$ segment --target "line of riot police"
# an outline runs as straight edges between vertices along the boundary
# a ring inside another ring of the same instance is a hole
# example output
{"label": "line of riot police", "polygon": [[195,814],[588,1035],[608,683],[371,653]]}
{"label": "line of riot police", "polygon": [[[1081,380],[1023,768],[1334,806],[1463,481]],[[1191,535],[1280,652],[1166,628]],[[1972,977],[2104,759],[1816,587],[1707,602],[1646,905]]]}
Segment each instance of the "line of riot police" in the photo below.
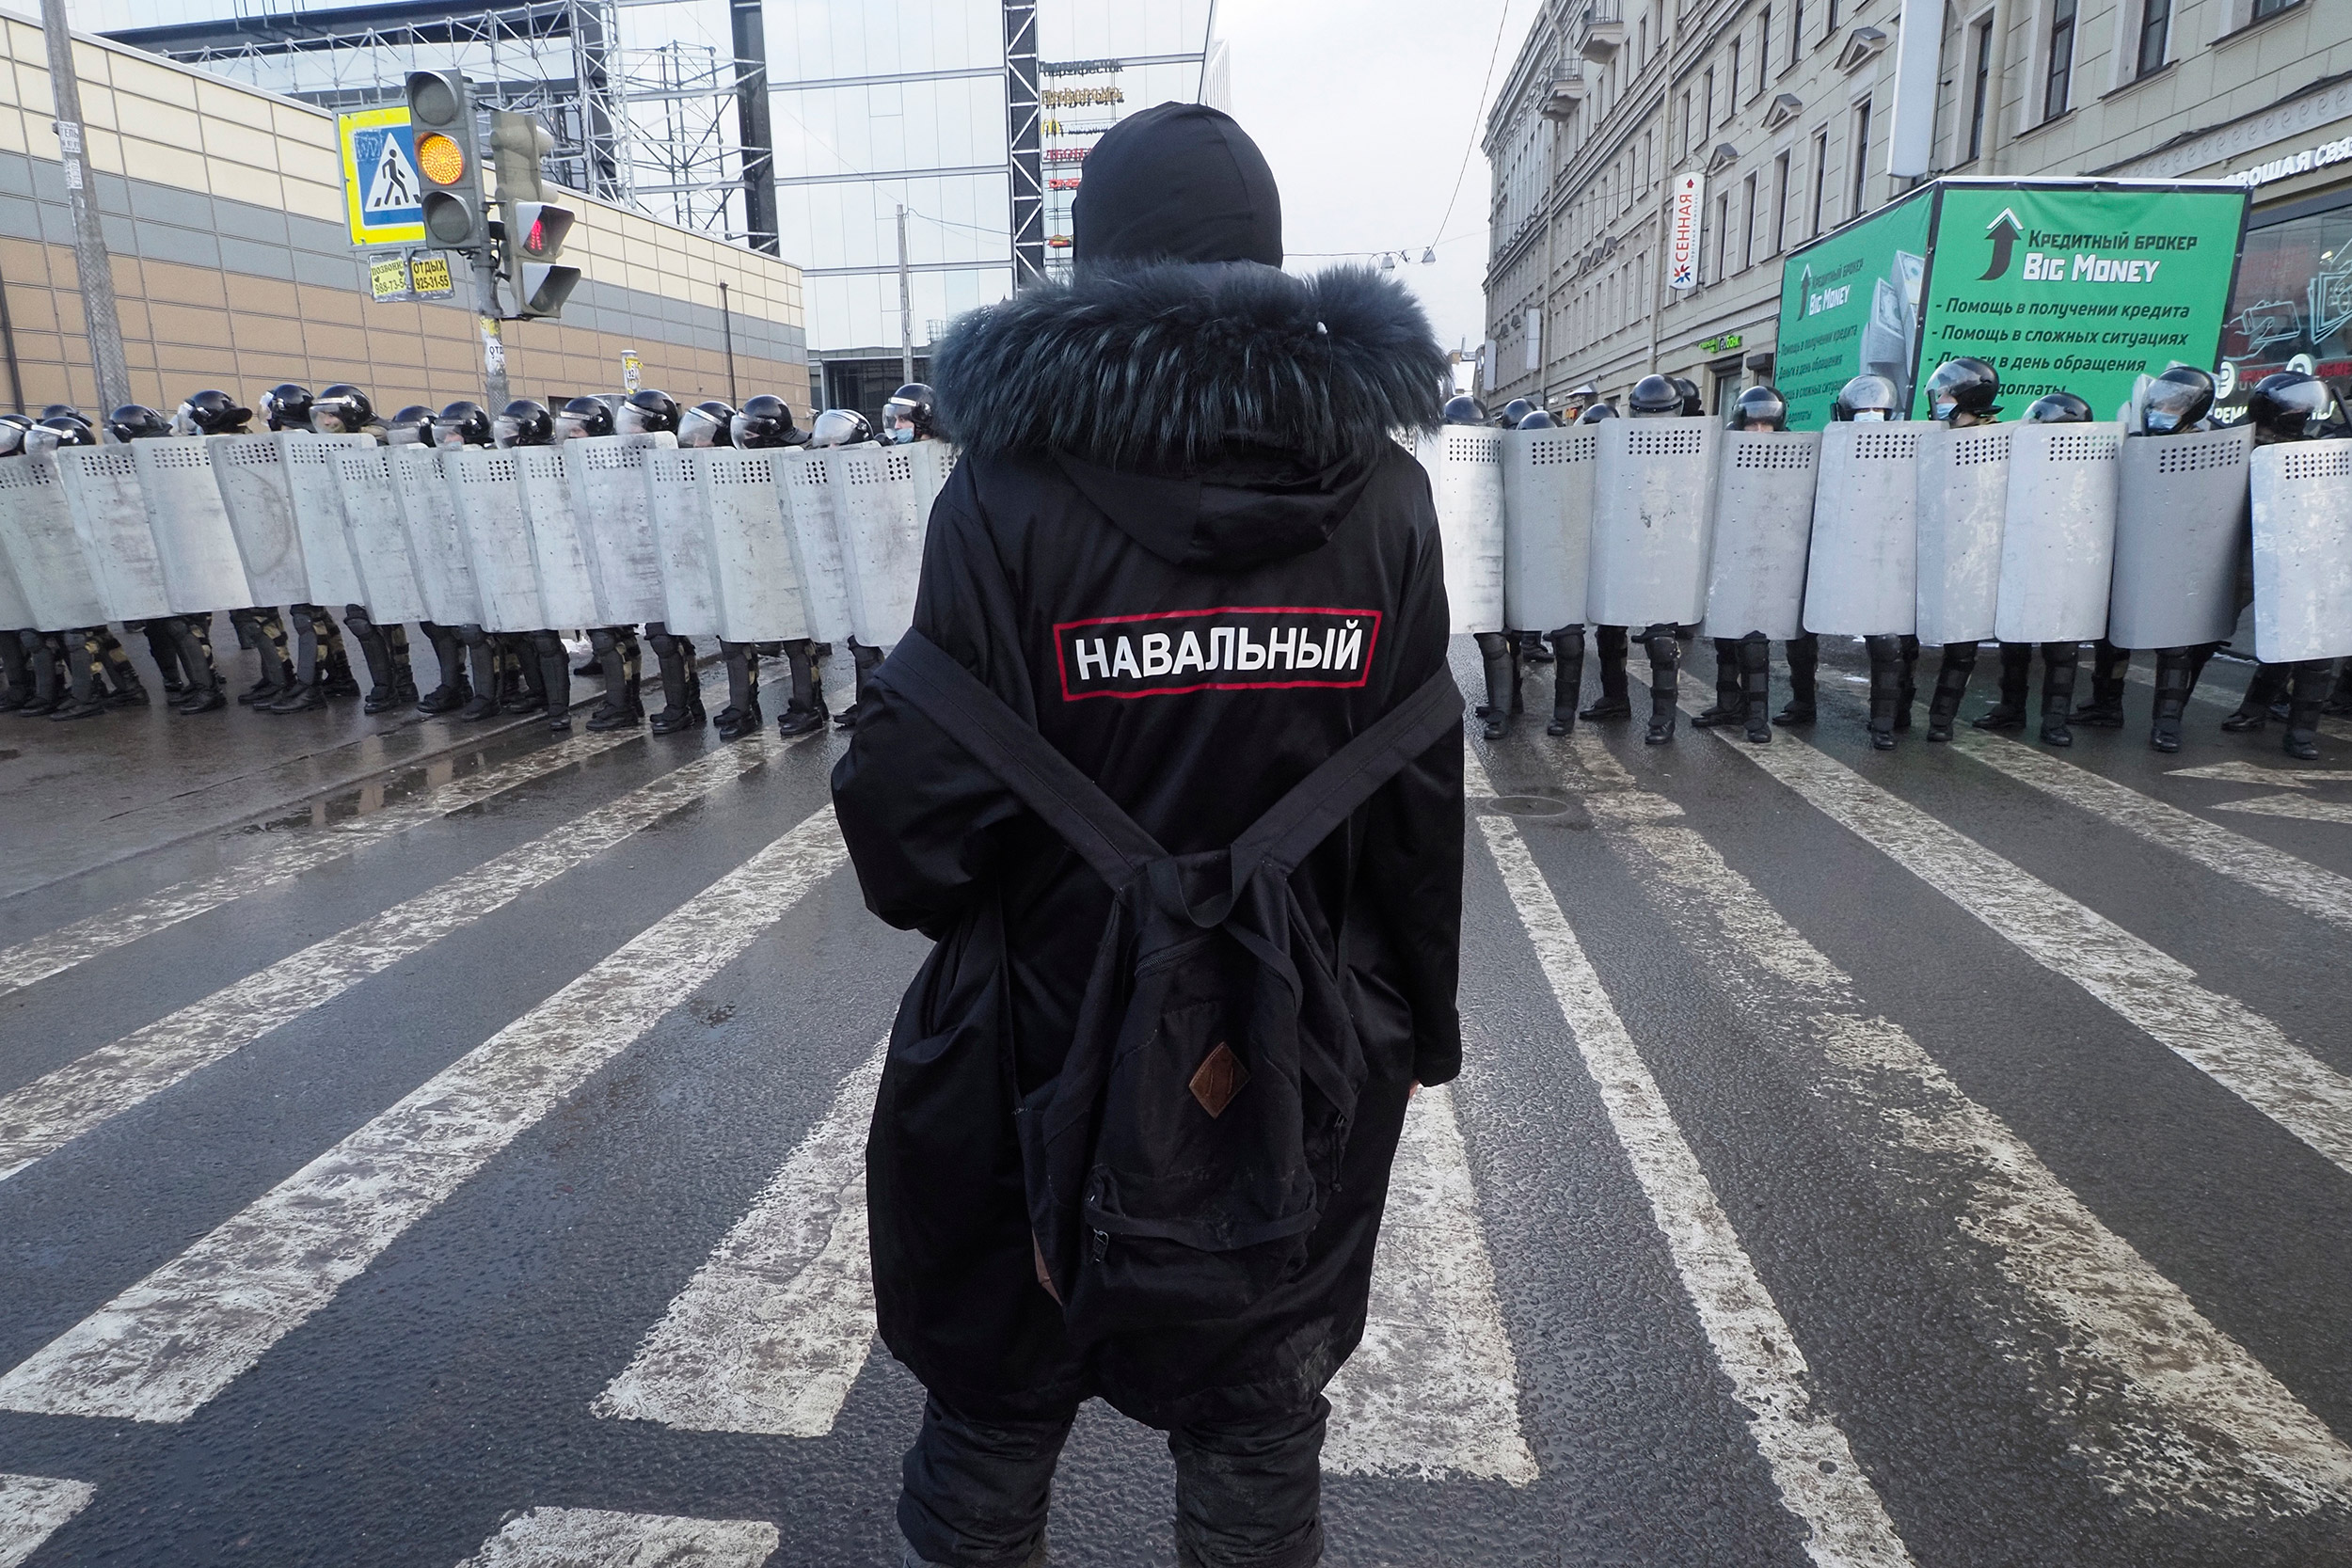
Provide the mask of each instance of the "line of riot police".
{"label": "line of riot police", "polygon": [[[384,420],[359,388],[279,385],[259,399],[265,430],[227,392],[198,391],[169,420],[143,405],[118,409],[101,431],[70,406],[0,420],[0,709],[63,721],[151,701],[109,623],[144,635],[177,712],[222,710],[229,697],[210,635],[222,610],[261,672],[237,701],[269,713],[300,713],[358,692],[344,641],[358,645],[369,676],[367,713],[405,705],[466,720],[544,712],[551,729],[569,729],[571,669],[563,631],[585,631],[606,689],[586,727],[605,731],[641,724],[641,640],[651,646],[665,703],[650,728],[671,734],[708,723],[695,673],[697,638],[717,643],[730,688],[715,726],[729,740],[761,727],[757,659],[781,654],[792,673],[781,733],[806,734],[831,722],[817,663],[836,641],[848,643],[860,683],[909,624],[930,504],[955,461],[934,424],[930,388],[910,383],[887,403],[881,436],[862,414],[829,409],[802,430],[777,396],[683,406],[661,391],[572,399],[559,410],[519,399],[494,415],[471,402],[402,408]],[[405,627],[413,622],[435,655],[437,683],[421,694]]]}
{"label": "line of riot police", "polygon": [[[1860,638],[1869,658],[1869,737],[1882,750],[1910,727],[1922,644],[1941,652],[1926,737],[1949,740],[1982,642],[1996,641],[2002,659],[1998,700],[1975,724],[1994,731],[2026,726],[2033,656],[2043,659],[2040,738],[2065,747],[2075,724],[2119,727],[2132,651],[2156,654],[2152,746],[2177,751],[2185,706],[2201,673],[2252,604],[2256,674],[2224,730],[2249,731],[2284,717],[2289,755],[2312,758],[2322,711],[2352,711],[2352,671],[2335,673],[2352,648],[2352,564],[2341,519],[2352,503],[2352,428],[2326,382],[2296,372],[2263,378],[2236,420],[2217,417],[2213,377],[2183,364],[2147,379],[2112,422],[2066,392],[2038,398],[2015,424],[2001,421],[1998,373],[1980,359],[1953,358],[1926,386],[1931,420],[1907,421],[1899,390],[1883,375],[1857,375],[1839,392],[1826,431],[1788,431],[1787,401],[1770,386],[1745,388],[1726,422],[1700,417],[1696,387],[1680,377],[1645,376],[1631,391],[1628,417],[1586,397],[1573,425],[1520,402],[1493,420],[1468,396],[1448,404],[1446,429],[1417,445],[1439,510],[1455,630],[1475,636],[1486,669],[1486,734],[1500,738],[1519,708],[1522,660],[1556,658],[1552,736],[1584,721],[1630,718],[1626,663],[1634,627],[1652,665],[1648,743],[1675,738],[1678,642],[1704,623],[1716,646],[1716,701],[1693,720],[1767,744],[1772,726],[1813,722],[1820,635]],[[1600,700],[1580,710],[1586,625],[1598,626]],[[1771,642],[1785,644],[1793,695],[1769,719]],[[2082,643],[2095,644],[2090,700],[2074,703]]]}

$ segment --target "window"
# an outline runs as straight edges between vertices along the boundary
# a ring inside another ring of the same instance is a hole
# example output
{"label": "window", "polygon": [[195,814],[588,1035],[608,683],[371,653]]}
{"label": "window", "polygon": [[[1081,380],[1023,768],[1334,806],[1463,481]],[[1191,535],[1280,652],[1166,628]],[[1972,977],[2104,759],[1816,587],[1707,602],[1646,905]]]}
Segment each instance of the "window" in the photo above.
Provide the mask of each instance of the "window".
{"label": "window", "polygon": [[1976,62],[1971,96],[1971,107],[1965,163],[1977,160],[1982,152],[1990,96],[1991,62],[1994,41],[1994,17],[1989,14],[1973,27]]}
{"label": "window", "polygon": [[1638,39],[1634,68],[1637,73],[1646,59],[1648,53],[1648,18],[1645,12],[1640,19],[1638,26]]}
{"label": "window", "polygon": [[1783,70],[1793,70],[1798,62],[1803,47],[1804,24],[1804,0],[1792,0],[1790,30],[1790,43],[1788,63]]}
{"label": "window", "polygon": [[2070,106],[2069,92],[2074,53],[2077,0],[2052,0],[2043,112],[2045,121],[2065,113]]}
{"label": "window", "polygon": [[2249,23],[2258,22],[2285,10],[2298,0],[2255,0]]}
{"label": "window", "polygon": [[1741,266],[1743,270],[1753,265],[1756,260],[1755,239],[1758,210],[1757,198],[1759,176],[1752,171],[1743,182],[1743,220],[1741,235]]}
{"label": "window", "polygon": [[1814,165],[1811,191],[1811,207],[1810,236],[1818,236],[1823,231],[1824,199],[1828,168],[1829,132],[1824,128],[1816,133],[1814,150]]}
{"label": "window", "polygon": [[1752,97],[1762,92],[1770,69],[1772,32],[1772,8],[1768,4],[1761,8],[1758,36],[1757,69]]}
{"label": "window", "polygon": [[2145,0],[2138,42],[2137,75],[2144,77],[2161,69],[2165,63],[2171,0]]}
{"label": "window", "polygon": [[[1714,122],[1715,75],[1714,68],[1710,67],[1704,72],[1703,81],[1704,101],[1700,125],[1702,136]],[[1696,148],[1694,143],[1689,150],[1695,154]]]}
{"label": "window", "polygon": [[1724,104],[1722,123],[1728,124],[1736,114],[1740,71],[1740,44],[1739,39],[1733,39],[1728,45],[1728,88]]}
{"label": "window", "polygon": [[1692,101],[1691,93],[1686,90],[1681,97],[1681,122],[1682,128],[1681,144],[1687,155],[1692,142]]}
{"label": "window", "polygon": [[1775,159],[1774,179],[1775,194],[1768,255],[1779,255],[1784,247],[1791,171],[1791,153],[1784,151]]}
{"label": "window", "polygon": [[1826,42],[1835,37],[1838,26],[1838,0],[1827,0],[1827,14],[1823,38]]}
{"label": "window", "polygon": [[1866,99],[1856,106],[1854,113],[1854,137],[1850,216],[1858,216],[1864,209],[1870,128],[1870,103]]}
{"label": "window", "polygon": [[1729,249],[1729,195],[1727,193],[1717,198],[1715,219],[1716,251],[1713,279],[1720,282],[1727,274],[1727,262],[1731,253]]}

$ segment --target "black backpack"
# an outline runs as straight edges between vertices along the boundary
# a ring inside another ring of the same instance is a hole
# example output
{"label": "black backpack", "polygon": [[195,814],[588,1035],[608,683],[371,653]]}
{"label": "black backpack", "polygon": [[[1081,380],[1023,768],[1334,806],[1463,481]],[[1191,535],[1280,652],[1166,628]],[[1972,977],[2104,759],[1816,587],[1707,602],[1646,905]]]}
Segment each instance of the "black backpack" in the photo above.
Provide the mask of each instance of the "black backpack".
{"label": "black backpack", "polygon": [[1225,850],[1172,856],[974,675],[917,632],[893,648],[890,683],[1082,856],[1116,893],[1060,1073],[1022,1097],[1015,1118],[1041,1279],[1061,1303],[1070,1338],[1080,1350],[1116,1335],[1238,1317],[1297,1271],[1336,1181],[1367,1066],[1331,951],[1318,942],[1289,883],[1295,867],[1389,780],[1461,722],[1462,698],[1444,669],[1316,768]]}

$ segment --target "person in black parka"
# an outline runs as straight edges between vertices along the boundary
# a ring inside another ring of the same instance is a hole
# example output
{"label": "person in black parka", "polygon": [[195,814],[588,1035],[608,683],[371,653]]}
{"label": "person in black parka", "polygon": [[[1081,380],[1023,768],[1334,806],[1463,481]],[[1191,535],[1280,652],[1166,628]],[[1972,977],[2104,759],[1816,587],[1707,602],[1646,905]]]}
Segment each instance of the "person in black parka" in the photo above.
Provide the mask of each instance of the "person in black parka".
{"label": "person in black parka", "polygon": [[[1396,437],[1438,425],[1448,366],[1410,294],[1366,268],[1284,275],[1278,194],[1263,157],[1233,120],[1214,109],[1169,103],[1130,117],[1097,144],[1074,212],[1075,281],[1041,284],[961,320],[930,361],[940,421],[963,454],[931,512],[914,628],[986,686],[1172,854],[1220,850],[1324,761],[1446,666],[1449,620],[1436,514],[1425,474]],[[1333,962],[1368,1063],[1335,1183],[1295,1271],[1241,1314],[1073,1349],[1031,1229],[1013,1103],[1059,1071],[1113,897],[1104,879],[914,705],[896,657],[876,671],[832,784],[839,822],[872,911],[937,942],[900,1006],[870,1131],[866,1175],[879,1328],[930,1396],[898,1509],[910,1563],[999,1568],[1041,1561],[1053,1467],[1078,1404],[1090,1394],[1167,1433],[1176,1465],[1179,1558],[1193,1568],[1296,1568],[1319,1560],[1323,1388],[1359,1340],[1388,1177],[1411,1089],[1454,1077],[1464,807],[1459,728],[1407,763],[1297,866],[1290,887]]]}

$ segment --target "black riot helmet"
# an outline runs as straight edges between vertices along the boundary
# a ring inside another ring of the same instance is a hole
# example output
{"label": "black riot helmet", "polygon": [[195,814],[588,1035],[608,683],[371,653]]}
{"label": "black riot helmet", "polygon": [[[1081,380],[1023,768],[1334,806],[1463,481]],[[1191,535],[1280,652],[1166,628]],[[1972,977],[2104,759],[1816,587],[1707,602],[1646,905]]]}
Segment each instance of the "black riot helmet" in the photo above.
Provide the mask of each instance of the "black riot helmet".
{"label": "black riot helmet", "polygon": [[2087,401],[2072,393],[2060,391],[2047,394],[2034,402],[2027,409],[2025,416],[2026,421],[2039,423],[2094,422],[2095,413]]}
{"label": "black riot helmet", "polygon": [[313,429],[329,434],[351,434],[359,432],[374,420],[375,415],[371,399],[354,384],[334,384],[325,388],[312,403],[310,420]]}
{"label": "black riot helmet", "polygon": [[146,405],[132,404],[117,408],[109,417],[107,425],[116,441],[122,442],[168,436],[171,433],[170,424],[159,411]]}
{"label": "black riot helmet", "polygon": [[1788,408],[1785,397],[1772,386],[1765,384],[1744,388],[1735,401],[1730,428],[1737,430],[1777,432],[1786,431]]}
{"label": "black riot helmet", "polygon": [[314,400],[309,389],[294,383],[283,383],[267,389],[259,402],[270,431],[309,429]]}
{"label": "black riot helmet", "polygon": [[21,413],[0,414],[0,457],[19,454],[24,450],[25,436],[34,426],[36,420]]}
{"label": "black riot helmet", "polygon": [[1454,425],[1482,425],[1487,422],[1486,411],[1476,399],[1467,394],[1458,394],[1450,399],[1443,406],[1443,422]]}
{"label": "black riot helmet", "polygon": [[564,439],[613,435],[614,425],[612,410],[604,401],[593,396],[580,396],[569,399],[554,416],[557,438]]}
{"label": "black riot helmet", "polygon": [[1635,418],[1679,417],[1684,405],[1684,398],[1680,388],[1669,377],[1654,373],[1643,376],[1633,387],[1629,401],[1630,415]]}
{"label": "black riot helmet", "polygon": [[1513,399],[1505,404],[1496,421],[1501,428],[1509,429],[1518,428],[1526,415],[1539,406],[1531,400],[1522,397]]}
{"label": "black riot helmet", "polygon": [[683,411],[677,430],[679,445],[686,448],[707,448],[732,445],[732,425],[738,412],[723,401],[708,400]]}
{"label": "black riot helmet", "polygon": [[179,406],[177,424],[184,434],[206,435],[242,434],[252,411],[240,405],[225,391],[208,388],[194,393]]}
{"label": "black riot helmet", "polygon": [[1961,356],[1945,361],[1931,376],[1926,387],[1931,419],[1949,421],[1962,415],[1980,423],[1997,414],[1995,404],[2000,389],[1998,373],[1993,366],[1976,357]]}
{"label": "black riot helmet", "polygon": [[813,421],[807,445],[813,449],[854,446],[874,440],[872,427],[864,415],[853,410],[829,409],[818,414]]}
{"label": "black riot helmet", "polygon": [[2160,436],[2181,433],[2194,429],[2210,414],[2216,396],[2216,382],[2210,373],[2192,366],[2176,364],[2158,376],[2147,388],[2141,401],[2138,435]]}
{"label": "black riot helmet", "polygon": [[54,403],[42,406],[37,420],[28,423],[60,418],[86,420],[76,405],[60,403]]}
{"label": "black riot helmet", "polygon": [[1549,411],[1540,407],[1534,407],[1517,424],[1516,428],[1522,430],[1536,430],[1556,428],[1560,421]]}
{"label": "black riot helmet", "polygon": [[433,410],[428,405],[416,404],[404,406],[395,412],[389,423],[388,441],[395,445],[421,444],[429,446],[435,443]]}
{"label": "black riot helmet", "polygon": [[796,430],[790,407],[782,399],[769,394],[759,394],[748,400],[731,421],[731,433],[734,446],[748,450],[775,448],[803,444],[807,437]]}
{"label": "black riot helmet", "polygon": [[657,389],[647,388],[628,394],[614,416],[614,428],[619,434],[639,435],[677,431],[680,421],[680,404],[667,393]]}
{"label": "black riot helmet", "polygon": [[939,435],[934,411],[934,393],[928,384],[911,382],[898,388],[885,403],[883,408],[884,428],[894,444],[933,438]]}
{"label": "black riot helmet", "polygon": [[554,443],[553,418],[546,405],[534,399],[517,399],[510,402],[491,424],[494,441],[501,448],[520,446],[546,446]]}
{"label": "black riot helmet", "polygon": [[437,444],[444,447],[466,446],[490,446],[494,440],[489,414],[479,404],[466,399],[446,404],[433,421]]}
{"label": "black riot helmet", "polygon": [[2307,439],[2321,432],[2333,410],[2334,397],[2327,384],[2314,374],[2299,372],[2280,372],[2260,379],[2249,396],[2246,418],[2255,427],[2257,442],[2266,443]]}
{"label": "black riot helmet", "polygon": [[1667,376],[1667,380],[1674,385],[1681,396],[1681,414],[1685,417],[1698,417],[1704,413],[1703,398],[1697,383],[1690,378],[1681,376]]}
{"label": "black riot helmet", "polygon": [[1578,424],[1592,424],[1619,417],[1617,409],[1607,402],[1598,402],[1586,408],[1579,418]]}
{"label": "black riot helmet", "polygon": [[24,434],[25,451],[33,452],[52,451],[61,447],[98,445],[98,438],[88,423],[78,415],[46,418],[37,422]]}
{"label": "black riot helmet", "polygon": [[1892,381],[1883,375],[1867,373],[1851,378],[1841,389],[1833,407],[1832,416],[1837,421],[1886,421],[1899,419],[1899,396]]}

